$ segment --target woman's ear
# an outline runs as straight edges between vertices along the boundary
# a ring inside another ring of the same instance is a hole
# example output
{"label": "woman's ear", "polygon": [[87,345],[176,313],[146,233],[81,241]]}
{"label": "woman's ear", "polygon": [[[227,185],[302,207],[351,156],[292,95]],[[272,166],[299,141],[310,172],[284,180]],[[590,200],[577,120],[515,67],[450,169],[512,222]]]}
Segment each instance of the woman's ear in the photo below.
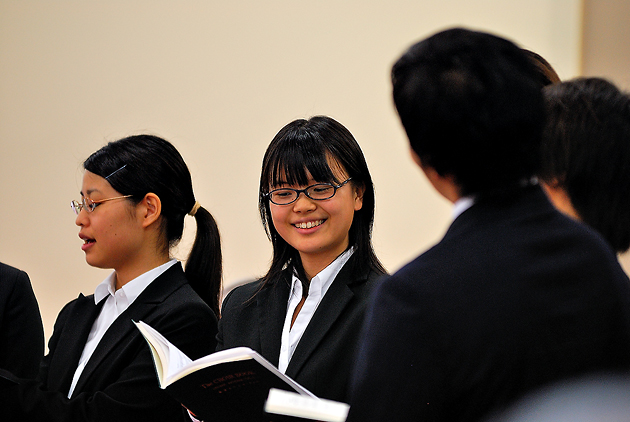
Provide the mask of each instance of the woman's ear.
{"label": "woman's ear", "polygon": [[142,222],[143,227],[147,227],[159,219],[161,215],[161,201],[159,197],[155,194],[150,192],[151,193],[147,193],[139,205],[143,205],[140,209],[141,214]]}
{"label": "woman's ear", "polygon": [[363,198],[365,191],[365,187],[362,183],[360,186],[354,186],[354,195],[355,193],[354,202],[354,211],[359,211],[362,207],[363,202]]}

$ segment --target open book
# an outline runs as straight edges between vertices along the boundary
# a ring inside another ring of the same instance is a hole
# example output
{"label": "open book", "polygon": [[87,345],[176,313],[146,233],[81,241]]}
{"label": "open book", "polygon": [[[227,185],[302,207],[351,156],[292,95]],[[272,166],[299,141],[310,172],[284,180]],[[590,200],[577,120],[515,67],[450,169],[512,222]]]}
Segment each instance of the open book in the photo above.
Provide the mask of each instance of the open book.
{"label": "open book", "polygon": [[309,397],[316,398],[313,394],[279,371],[274,366],[252,349],[244,347],[229,349],[214,353],[193,361],[152,327],[141,321],[135,324],[147,341],[151,350],[160,387],[181,403],[200,419],[207,421],[268,421],[272,419],[264,413],[264,405],[271,388],[291,391]]}
{"label": "open book", "polygon": [[325,399],[319,399],[302,395],[289,391],[274,389],[272,387],[265,405],[265,411],[270,414],[275,414],[289,416],[288,420],[314,420],[324,422],[345,422],[349,409],[349,405],[344,403]]}

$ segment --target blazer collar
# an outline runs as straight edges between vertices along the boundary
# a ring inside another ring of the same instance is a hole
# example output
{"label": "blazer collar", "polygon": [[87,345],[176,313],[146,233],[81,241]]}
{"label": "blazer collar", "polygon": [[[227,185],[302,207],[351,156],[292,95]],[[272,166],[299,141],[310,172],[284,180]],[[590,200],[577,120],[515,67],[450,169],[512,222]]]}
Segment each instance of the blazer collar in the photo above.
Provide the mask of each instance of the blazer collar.
{"label": "blazer collar", "polygon": [[[294,352],[285,374],[294,379],[297,375],[319,344],[325,337],[334,324],[340,317],[347,305],[352,299],[354,295],[353,286],[359,283],[364,283],[367,279],[369,271],[367,269],[360,275],[353,274],[353,263],[357,257],[355,253],[344,266],[335,279],[320,303]],[[280,319],[284,322],[284,313],[286,313],[286,303],[285,301],[284,312]],[[280,329],[282,331],[282,322]]]}
{"label": "blazer collar", "polygon": [[542,189],[539,185],[530,185],[532,186],[523,187],[516,189],[503,196],[490,198],[483,198],[476,200],[474,204],[455,219],[447,231],[444,237],[445,239],[450,237],[457,236],[470,230],[476,230],[485,225],[490,224],[498,224],[496,222],[535,217],[544,214],[557,212]]}
{"label": "blazer collar", "polygon": [[86,297],[82,293],[73,303],[66,320],[69,321],[62,331],[57,344],[57,353],[51,357],[55,361],[59,360],[59,364],[51,364],[47,380],[48,389],[52,391],[62,391],[68,393],[74,373],[73,369],[75,369],[81,355],[95,319],[97,318],[104,303],[103,301],[96,305],[92,295]]}
{"label": "blazer collar", "polygon": [[287,309],[290,290],[290,271],[285,270],[280,279],[262,289],[256,296],[256,306],[258,310],[261,350],[261,354],[266,357],[273,365],[278,366],[283,325]]}
{"label": "blazer collar", "polygon": [[76,393],[80,392],[90,376],[120,343],[140,335],[132,322],[147,318],[156,307],[175,291],[187,282],[182,269],[181,263],[177,263],[155,279],[121,315],[113,322],[101,340],[87,364],[75,388]]}

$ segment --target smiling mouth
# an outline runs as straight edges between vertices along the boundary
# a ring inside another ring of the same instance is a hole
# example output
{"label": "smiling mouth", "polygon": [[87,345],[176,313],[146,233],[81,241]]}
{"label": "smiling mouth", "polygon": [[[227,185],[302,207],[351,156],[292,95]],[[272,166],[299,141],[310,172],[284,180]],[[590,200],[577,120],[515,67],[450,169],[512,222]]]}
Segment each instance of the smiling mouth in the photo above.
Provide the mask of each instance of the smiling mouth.
{"label": "smiling mouth", "polygon": [[324,223],[324,219],[320,220],[306,222],[294,224],[295,227],[301,229],[309,229],[320,225]]}

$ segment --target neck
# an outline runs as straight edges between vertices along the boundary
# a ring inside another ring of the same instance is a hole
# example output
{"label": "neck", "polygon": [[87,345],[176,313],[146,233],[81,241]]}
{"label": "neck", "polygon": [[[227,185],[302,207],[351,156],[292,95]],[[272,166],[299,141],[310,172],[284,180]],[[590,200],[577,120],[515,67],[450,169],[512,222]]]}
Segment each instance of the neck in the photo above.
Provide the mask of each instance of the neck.
{"label": "neck", "polygon": [[123,267],[115,269],[116,277],[116,290],[122,288],[123,286],[139,276],[155,268],[168,262],[170,258],[167,256],[155,256],[150,259],[143,259],[138,261],[138,264],[134,265],[127,265]]}
{"label": "neck", "polygon": [[345,248],[342,252],[338,253],[336,251],[328,254],[320,254],[316,256],[312,256],[305,254],[300,253],[300,257],[305,274],[309,282],[315,276],[323,270],[342,254],[346,250]]}
{"label": "neck", "polygon": [[441,175],[432,167],[423,164],[418,157],[417,162],[431,184],[436,190],[441,195],[452,203],[454,203],[462,197],[459,185],[455,182],[455,178],[450,175]]}

